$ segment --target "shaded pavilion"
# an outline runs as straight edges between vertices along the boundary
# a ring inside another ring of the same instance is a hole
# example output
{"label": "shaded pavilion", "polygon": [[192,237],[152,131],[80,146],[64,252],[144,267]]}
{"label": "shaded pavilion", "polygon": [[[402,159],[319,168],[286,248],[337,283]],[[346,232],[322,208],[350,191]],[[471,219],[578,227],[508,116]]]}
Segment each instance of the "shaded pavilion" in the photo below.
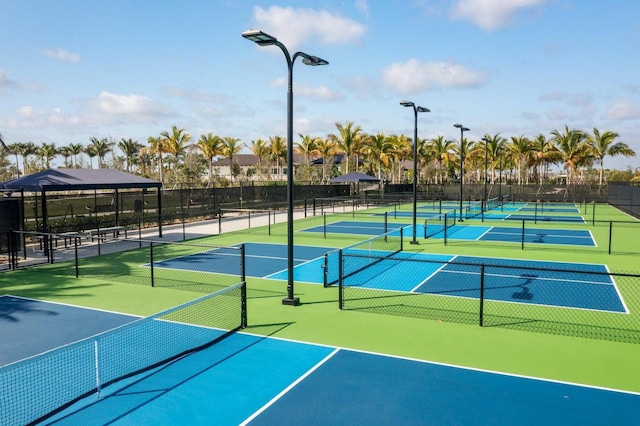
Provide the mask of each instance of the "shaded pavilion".
{"label": "shaded pavilion", "polygon": [[0,184],[0,190],[6,193],[17,192],[21,193],[23,207],[24,209],[24,192],[32,192],[36,194],[40,194],[42,207],[42,229],[46,231],[48,218],[47,209],[47,193],[80,190],[78,191],[99,190],[114,190],[116,194],[115,201],[116,223],[119,219],[118,214],[118,191],[122,189],[138,189],[147,190],[155,188],[157,193],[158,215],[157,219],[158,223],[159,237],[162,237],[161,196],[162,183],[154,180],[111,169],[84,169],[61,168],[47,170],[8,181]]}

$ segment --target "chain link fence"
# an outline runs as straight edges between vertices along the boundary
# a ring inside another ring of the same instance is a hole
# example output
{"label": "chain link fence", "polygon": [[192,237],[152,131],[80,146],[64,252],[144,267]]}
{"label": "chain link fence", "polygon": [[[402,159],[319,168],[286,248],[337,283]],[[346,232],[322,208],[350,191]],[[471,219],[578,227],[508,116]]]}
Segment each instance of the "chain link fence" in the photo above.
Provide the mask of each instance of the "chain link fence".
{"label": "chain link fence", "polygon": [[566,266],[558,269],[534,267],[526,262],[509,261],[498,259],[492,264],[443,260],[443,256],[433,255],[429,258],[405,252],[393,257],[383,257],[374,253],[352,253],[347,250],[332,258],[331,263],[341,271],[338,277],[340,309],[479,325],[634,343],[640,343],[640,275],[636,274],[612,273],[595,266],[589,270],[574,270]]}

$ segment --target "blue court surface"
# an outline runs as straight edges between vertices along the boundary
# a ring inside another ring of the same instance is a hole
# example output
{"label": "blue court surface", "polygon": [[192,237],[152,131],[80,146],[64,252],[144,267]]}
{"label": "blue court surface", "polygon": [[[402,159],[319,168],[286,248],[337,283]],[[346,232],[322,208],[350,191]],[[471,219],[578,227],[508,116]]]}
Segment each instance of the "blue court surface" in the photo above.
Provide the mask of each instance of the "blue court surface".
{"label": "blue court surface", "polygon": [[79,340],[133,321],[138,317],[109,312],[76,307],[57,303],[39,301],[13,296],[5,295],[0,297],[0,335],[5,341],[0,347],[0,366],[8,364],[52,349],[67,343]]}
{"label": "blue court surface", "polygon": [[363,256],[345,260],[345,285],[383,290],[429,294],[451,297],[479,298],[480,280],[480,265],[485,264],[484,299],[496,301],[624,313],[628,310],[615,283],[607,273],[607,266],[594,264],[581,264],[488,258],[463,256],[452,256],[402,252],[379,262],[372,261],[367,251],[352,250],[352,254]]}
{"label": "blue court surface", "polygon": [[[373,265],[362,272],[348,277],[345,285],[378,289],[418,293],[437,294],[452,297],[478,298],[479,267],[474,265],[485,264],[485,299],[499,301],[625,313],[627,309],[616,286],[604,265],[502,259],[478,257],[438,255],[408,252],[401,252],[391,258]],[[287,280],[286,245],[247,243],[245,247],[247,259],[247,275],[257,277],[281,280]],[[294,246],[294,277],[297,281],[320,284],[324,283],[325,271],[329,276],[337,277],[335,260],[331,262],[323,269],[325,253],[336,250],[324,247]],[[221,252],[215,250],[158,262],[161,267],[222,273],[229,262],[216,262]],[[565,271],[582,271],[579,275]],[[239,255],[236,251],[224,255]],[[365,256],[372,253],[361,251]],[[361,261],[369,262],[366,257]],[[359,253],[355,249],[350,253]]]}
{"label": "blue court surface", "polygon": [[597,424],[634,424],[640,399],[637,394],[470,369],[428,362],[239,333],[236,333],[212,346],[150,371],[115,383],[102,390],[101,394],[89,396],[47,420],[44,424],[63,425],[95,424],[153,425],[200,424],[233,425],[316,425],[339,424],[362,425],[380,424],[389,425],[474,425],[497,424],[537,425],[546,424],[578,425]]}
{"label": "blue court surface", "polygon": [[[287,246],[282,244],[245,243],[245,270],[246,276],[286,280],[288,267]],[[153,267],[226,274],[238,274],[238,271],[230,271],[229,268],[239,264],[239,261],[229,261],[228,257],[239,258],[240,254],[238,250],[231,250],[224,248],[219,248],[198,253],[155,262]],[[323,261],[322,256],[335,248],[295,245],[294,250],[294,280],[308,282],[318,282],[317,272],[321,271]],[[301,265],[306,265],[305,269],[297,267]]]}
{"label": "blue court surface", "polygon": [[[518,227],[471,225],[462,223],[451,226],[448,230],[447,237],[453,240],[484,241],[492,241],[522,243],[523,238],[522,229]],[[305,229],[301,232],[330,233],[335,233],[365,235],[381,235],[386,232],[398,231],[394,235],[398,235],[401,227],[405,237],[412,235],[412,225],[392,222],[388,222],[385,228],[384,222],[344,221],[340,221],[328,224]],[[529,227],[525,229],[524,238],[524,243],[566,245],[587,246],[597,246],[590,230],[562,229],[545,229]],[[442,221],[427,222],[424,224],[416,224],[416,238],[424,238],[426,233],[431,238],[439,239],[444,238],[444,225]]]}

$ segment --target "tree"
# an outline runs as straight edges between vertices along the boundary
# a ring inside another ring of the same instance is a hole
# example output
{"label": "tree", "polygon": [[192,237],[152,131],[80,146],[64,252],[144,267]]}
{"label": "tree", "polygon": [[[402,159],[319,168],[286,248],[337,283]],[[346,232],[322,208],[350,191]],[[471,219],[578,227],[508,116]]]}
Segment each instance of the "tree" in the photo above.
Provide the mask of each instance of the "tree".
{"label": "tree", "polygon": [[93,151],[98,158],[98,167],[99,169],[103,168],[104,164],[104,159],[107,153],[111,150],[113,143],[109,142],[106,138],[99,139],[95,137],[91,137],[89,146]]}
{"label": "tree", "polygon": [[548,140],[543,134],[538,134],[531,142],[531,165],[534,169],[534,172],[538,180],[540,186],[543,184],[543,180],[546,176],[546,166],[551,163],[557,160],[557,151],[554,146],[552,141]]}
{"label": "tree", "polygon": [[42,161],[44,169],[49,169],[51,161],[57,156],[59,152],[54,143],[42,143],[37,152],[37,154]]}
{"label": "tree", "polygon": [[438,135],[437,137],[430,140],[427,145],[427,149],[431,151],[431,155],[436,161],[438,170],[436,179],[436,181],[439,175],[439,183],[443,184],[443,166],[447,167],[454,161],[454,157],[452,151],[455,142],[451,140],[445,140],[443,135]]}
{"label": "tree", "polygon": [[166,141],[164,137],[160,136],[158,137],[149,137],[148,140],[149,145],[148,152],[152,154],[156,158],[158,169],[159,180],[162,184],[164,179],[163,166],[163,153],[167,152],[166,145]]}
{"label": "tree", "polygon": [[366,156],[369,162],[377,165],[377,172],[376,174],[378,179],[382,180],[382,166],[389,167],[392,160],[392,154],[393,145],[390,139],[382,132],[378,132],[375,136],[370,136],[367,140],[367,147]]}
{"label": "tree", "polygon": [[213,158],[221,154],[222,141],[220,137],[216,136],[211,133],[205,134],[207,135],[202,134],[197,142],[197,146],[208,161],[208,183],[209,187],[212,183],[213,171]]}
{"label": "tree", "polygon": [[531,142],[524,136],[522,135],[518,137],[511,137],[511,142],[507,144],[506,148],[511,152],[515,161],[516,169],[516,180],[520,186],[523,182],[522,173],[523,175],[523,166],[527,164],[527,159],[531,151]]}
{"label": "tree", "polygon": [[333,165],[334,157],[337,152],[334,142],[328,138],[326,139],[320,139],[317,144],[316,148],[319,154],[322,159],[322,181],[323,183],[334,176],[327,176],[327,167],[330,161]]}
{"label": "tree", "polygon": [[602,187],[604,179],[604,157],[622,155],[626,157],[632,157],[637,154],[625,143],[621,142],[613,143],[619,137],[618,133],[611,131],[605,131],[601,133],[597,128],[593,128],[593,135],[588,135],[585,140],[592,150],[594,155],[598,161],[600,166],[599,173],[599,186]]}
{"label": "tree", "polygon": [[177,168],[180,161],[180,158],[183,157],[188,147],[188,144],[191,139],[191,135],[184,130],[174,125],[170,133],[166,131],[161,133],[163,140],[165,151],[173,156],[171,160]]}
{"label": "tree", "polygon": [[118,144],[118,146],[122,151],[125,155],[126,161],[126,171],[130,173],[132,168],[132,166],[135,162],[139,152],[142,146],[138,141],[133,141],[131,138],[127,139],[122,138]]}
{"label": "tree", "polygon": [[356,171],[358,161],[357,154],[362,147],[362,140],[364,136],[362,129],[359,125],[355,125],[353,122],[347,121],[344,125],[340,123],[335,123],[338,133],[328,135],[329,139],[335,143],[338,150],[345,154],[345,174],[349,174],[349,162],[352,155],[356,157],[355,159]]}
{"label": "tree", "polygon": [[320,138],[313,138],[309,135],[298,134],[301,140],[302,141],[295,143],[294,150],[298,153],[304,156],[306,165],[310,165],[310,160],[312,156],[317,154],[316,146]]}
{"label": "tree", "polygon": [[462,166],[461,174],[460,175],[463,180],[464,176],[464,170],[466,158],[469,153],[474,149],[475,142],[471,141],[464,137],[459,144],[454,144],[453,148],[453,152],[456,154],[458,167]]}
{"label": "tree", "polygon": [[68,145],[68,149],[70,154],[72,158],[72,166],[75,167],[78,165],[77,156],[85,150],[81,144],[74,144],[72,143]]}
{"label": "tree", "polygon": [[591,154],[589,145],[585,141],[586,136],[583,131],[568,128],[568,126],[565,126],[565,131],[561,132],[557,130],[552,131],[553,140],[556,145],[565,169],[567,173],[567,186],[571,185],[574,181],[574,176],[579,166],[583,165],[589,159]]}
{"label": "tree", "polygon": [[229,158],[230,169],[232,180],[235,174],[234,169],[233,157],[240,152],[244,145],[242,144],[240,139],[227,136],[222,138],[221,153],[225,158]]}
{"label": "tree", "polygon": [[269,157],[271,161],[275,163],[278,176],[282,176],[280,162],[283,161],[287,161],[287,143],[286,139],[277,135],[269,138],[269,142],[270,152]]}

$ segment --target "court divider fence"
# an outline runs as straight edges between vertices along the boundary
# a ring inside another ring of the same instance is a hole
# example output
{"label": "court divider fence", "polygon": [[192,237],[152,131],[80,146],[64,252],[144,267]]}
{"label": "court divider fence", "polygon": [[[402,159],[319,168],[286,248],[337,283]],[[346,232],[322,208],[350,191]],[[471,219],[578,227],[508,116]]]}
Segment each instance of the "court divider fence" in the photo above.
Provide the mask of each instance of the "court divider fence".
{"label": "court divider fence", "polygon": [[[11,270],[42,266],[33,270],[48,274],[52,281],[54,276],[92,278],[157,287],[170,287],[209,293],[246,280],[244,244],[236,246],[223,246],[193,242],[160,241],[149,239],[123,238],[115,235],[95,235],[75,233],[56,234],[22,231],[12,231],[8,237],[9,247],[3,266],[4,270]],[[188,258],[189,268],[181,268],[179,260]]]}
{"label": "court divider fence", "polygon": [[[392,257],[339,251],[328,267],[338,269],[339,309],[452,322],[599,339],[640,344],[640,275],[599,271],[540,268],[524,265],[470,263],[416,258],[415,253],[401,252]],[[331,277],[336,272],[326,271]],[[357,271],[349,274],[343,271]]]}

